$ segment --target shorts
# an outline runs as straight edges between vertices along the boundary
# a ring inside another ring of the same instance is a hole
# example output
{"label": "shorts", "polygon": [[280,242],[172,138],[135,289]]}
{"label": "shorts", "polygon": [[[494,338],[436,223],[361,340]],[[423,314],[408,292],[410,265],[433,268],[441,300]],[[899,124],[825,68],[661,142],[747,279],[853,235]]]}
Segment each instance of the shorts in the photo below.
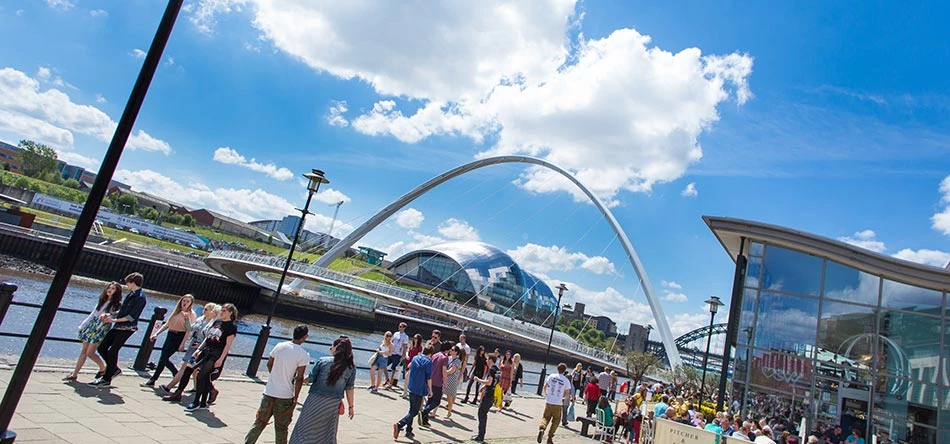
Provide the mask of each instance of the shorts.
{"label": "shorts", "polygon": [[375,362],[374,361],[373,366],[379,369],[386,369],[389,363],[389,357],[381,356],[383,355],[378,355]]}

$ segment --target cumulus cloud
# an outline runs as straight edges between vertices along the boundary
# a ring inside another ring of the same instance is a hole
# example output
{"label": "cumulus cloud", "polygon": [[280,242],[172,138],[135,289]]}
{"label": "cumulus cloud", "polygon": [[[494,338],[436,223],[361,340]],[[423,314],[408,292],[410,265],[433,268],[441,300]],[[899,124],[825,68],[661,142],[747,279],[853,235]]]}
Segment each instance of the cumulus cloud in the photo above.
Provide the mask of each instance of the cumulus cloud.
{"label": "cumulus cloud", "polygon": [[219,147],[214,151],[213,160],[222,164],[235,165],[243,167],[253,171],[262,173],[280,181],[285,181],[293,178],[293,172],[287,168],[279,167],[272,163],[263,164],[258,162],[253,158],[248,161],[245,157],[230,147]]}
{"label": "cumulus cloud", "polygon": [[[597,315],[604,315],[610,317],[617,325],[619,331],[626,333],[626,326],[630,323],[641,325],[655,325],[651,310],[649,306],[623,294],[611,286],[603,290],[591,290],[572,282],[565,282],[569,290],[564,297],[566,303],[572,304],[578,302],[585,303],[585,313]],[[546,279],[546,282],[564,282],[555,280]]]}
{"label": "cumulus cloud", "polygon": [[144,59],[147,53],[143,50],[138,48],[135,48],[131,50],[129,54],[135,58],[140,59]]}
{"label": "cumulus cloud", "polygon": [[95,99],[97,103],[103,104],[108,102],[108,100],[101,94],[96,94]]}
{"label": "cumulus cloud", "polygon": [[407,229],[413,229],[417,228],[421,225],[425,218],[422,212],[412,208],[408,208],[396,214],[395,221],[399,227]]}
{"label": "cumulus cloud", "polygon": [[439,225],[437,230],[440,235],[451,240],[470,241],[476,241],[480,240],[477,230],[466,221],[454,218],[450,218]]}
{"label": "cumulus cloud", "polygon": [[327,122],[330,126],[341,127],[345,127],[349,125],[348,120],[343,115],[348,111],[347,102],[345,101],[333,101],[326,117]]}
{"label": "cumulus cloud", "polygon": [[938,250],[922,249],[917,250],[907,249],[902,249],[892,256],[897,258],[926,265],[943,268],[950,264],[950,253]]}
{"label": "cumulus cloud", "polygon": [[837,238],[837,240],[872,251],[878,253],[883,253],[886,249],[885,243],[876,238],[876,234],[873,230],[867,229],[855,233],[851,236],[845,236]]}
{"label": "cumulus cloud", "polygon": [[946,176],[940,184],[939,188],[941,195],[941,203],[943,206],[942,210],[932,216],[932,228],[946,235],[950,235],[950,176]]}
{"label": "cumulus cloud", "polygon": [[662,298],[667,301],[674,302],[685,302],[689,300],[686,294],[677,290],[682,290],[682,286],[676,282],[663,280],[661,284],[664,294]]}
{"label": "cumulus cloud", "polygon": [[663,280],[662,279],[661,284],[664,288],[669,288],[679,290],[683,288],[682,285],[681,285],[674,281],[669,281]]}
{"label": "cumulus cloud", "polygon": [[[39,80],[49,80],[52,74],[49,68],[40,68],[35,79],[13,68],[2,68],[0,72],[0,132],[5,132],[19,137],[31,139],[48,144],[60,151],[69,151],[73,148],[75,134],[87,135],[104,142],[110,141],[117,125],[107,114],[94,106],[77,104],[63,91],[53,88],[41,90]],[[126,147],[132,150],[155,151],[168,155],[172,150],[168,143],[154,137],[141,129],[130,136]]]}
{"label": "cumulus cloud", "polygon": [[[199,30],[210,32],[219,13],[248,10],[262,39],[314,69],[344,79],[359,79],[385,97],[363,114],[348,121],[355,130],[369,135],[390,136],[409,144],[440,135],[467,137],[478,143],[493,141],[479,156],[519,153],[542,157],[571,171],[603,200],[614,206],[618,192],[649,192],[654,184],[673,181],[683,176],[689,166],[703,157],[699,136],[719,119],[718,107],[730,99],[741,105],[752,97],[748,84],[753,58],[744,54],[709,55],[694,47],[675,52],[660,48],[634,29],[618,29],[599,39],[586,39],[575,30],[580,17],[575,0],[553,0],[534,2],[479,1],[463,5],[410,2],[342,2],[302,3],[289,0],[201,0],[190,17]],[[550,172],[529,167],[516,183],[533,192],[569,191],[577,200],[585,200],[566,180],[550,180]],[[438,41],[439,45],[418,45],[418,41]],[[423,6],[427,14],[415,13]]]}
{"label": "cumulus cloud", "polygon": [[46,0],[47,5],[52,8],[57,10],[66,11],[71,9],[75,6],[76,2],[75,0]]}
{"label": "cumulus cloud", "polygon": [[681,195],[684,197],[692,198],[698,196],[698,191],[696,188],[695,182],[691,182],[682,190]]}
{"label": "cumulus cloud", "polygon": [[328,188],[324,189],[321,189],[318,193],[314,195],[314,199],[320,202],[332,205],[337,204],[341,202],[346,203],[351,201],[351,198],[340,191],[332,188]]}
{"label": "cumulus cloud", "polygon": [[571,252],[567,248],[555,245],[548,246],[529,243],[505,252],[510,256],[523,268],[537,274],[542,274],[554,271],[570,271],[579,267],[596,274],[617,274],[614,264],[606,258],[601,256],[590,257],[580,252]]}
{"label": "cumulus cloud", "polygon": [[106,17],[109,15],[108,11],[107,11],[103,9],[95,9],[89,11],[89,15],[93,17]]}
{"label": "cumulus cloud", "polygon": [[[262,189],[241,189],[220,187],[212,188],[200,182],[181,183],[160,173],[148,169],[135,171],[120,169],[115,172],[116,180],[129,184],[133,189],[168,198],[184,205],[195,208],[205,208],[246,222],[261,219],[279,219],[290,214],[299,214],[288,200]],[[312,214],[307,217],[306,228],[315,231],[326,232],[333,218],[323,214]],[[341,221],[335,221],[334,233],[348,233],[354,227]]]}
{"label": "cumulus cloud", "polygon": [[440,237],[428,235],[410,230],[407,234],[407,240],[398,241],[384,247],[378,249],[387,253],[390,259],[394,260],[407,253],[417,250],[426,248],[435,245],[446,242],[446,240]]}

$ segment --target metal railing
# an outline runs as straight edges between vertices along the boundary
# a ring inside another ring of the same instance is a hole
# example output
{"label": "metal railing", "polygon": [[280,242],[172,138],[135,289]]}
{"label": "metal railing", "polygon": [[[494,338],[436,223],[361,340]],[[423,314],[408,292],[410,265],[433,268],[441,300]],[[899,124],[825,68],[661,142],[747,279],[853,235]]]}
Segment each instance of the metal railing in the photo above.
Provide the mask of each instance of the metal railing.
{"label": "metal railing", "polygon": [[[483,322],[508,332],[516,333],[544,343],[548,342],[551,328],[515,320],[493,312],[473,308],[434,296],[388,284],[359,277],[336,271],[299,262],[293,262],[290,269],[303,276],[309,275],[327,281],[340,283],[378,293],[401,301],[410,302],[439,310],[455,316]],[[623,369],[623,361],[603,350],[582,344],[560,332],[556,332],[552,342],[552,346],[581,355],[588,359],[602,361]],[[236,261],[278,269],[282,267],[287,258],[235,251],[215,251],[209,257]]]}

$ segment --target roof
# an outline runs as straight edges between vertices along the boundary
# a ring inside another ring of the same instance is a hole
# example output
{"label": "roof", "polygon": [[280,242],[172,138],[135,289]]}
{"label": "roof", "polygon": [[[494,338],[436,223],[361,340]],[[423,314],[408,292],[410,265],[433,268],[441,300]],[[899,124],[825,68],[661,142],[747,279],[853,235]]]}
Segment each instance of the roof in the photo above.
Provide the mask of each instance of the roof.
{"label": "roof", "polygon": [[819,256],[828,258],[871,274],[878,275],[891,280],[927,288],[950,291],[950,270],[916,263],[877,253],[839,241],[813,234],[784,227],[742,219],[710,216],[703,216],[703,219],[720,242],[732,260],[735,261],[740,249],[740,240],[745,236]]}

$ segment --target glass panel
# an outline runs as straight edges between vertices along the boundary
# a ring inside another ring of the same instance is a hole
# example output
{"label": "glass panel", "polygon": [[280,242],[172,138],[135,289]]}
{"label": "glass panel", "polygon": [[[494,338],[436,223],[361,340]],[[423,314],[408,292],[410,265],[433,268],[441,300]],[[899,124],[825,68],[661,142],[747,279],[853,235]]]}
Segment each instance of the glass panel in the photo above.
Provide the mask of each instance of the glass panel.
{"label": "glass panel", "polygon": [[817,257],[771,245],[767,247],[761,285],[762,289],[817,296],[820,290],[822,267],[822,259]]}
{"label": "glass panel", "polygon": [[772,351],[754,349],[752,353],[752,359],[749,378],[749,383],[786,393],[796,393],[801,396],[810,389],[812,383],[813,361],[808,358]]}
{"label": "glass panel", "polygon": [[753,242],[750,244],[749,251],[749,255],[752,256],[763,256],[764,246],[762,243],[757,242]]}
{"label": "glass panel", "polygon": [[883,284],[881,305],[885,307],[903,310],[923,312],[935,315],[941,315],[942,297],[942,292],[922,288],[888,280],[884,280]]}
{"label": "glass panel", "polygon": [[879,323],[880,335],[878,349],[878,361],[879,371],[895,376],[920,380],[927,382],[936,383],[940,356],[940,343],[941,323],[940,319],[903,312],[886,311],[881,313]]}
{"label": "glass panel", "polygon": [[905,380],[888,383],[889,389],[875,394],[874,413],[873,417],[875,434],[879,435],[879,442],[887,443],[891,442],[895,443],[900,442],[936,444],[937,411],[936,388],[928,385]]}
{"label": "glass panel", "polygon": [[739,330],[737,341],[738,344],[750,344],[752,337],[752,333],[754,329],[755,313],[755,309],[758,291],[750,289],[745,289],[743,293],[742,307],[740,315]]}
{"label": "glass panel", "polygon": [[750,357],[750,348],[739,345],[736,350],[734,365],[734,371],[733,380],[737,382],[745,382],[748,372],[748,368]]}
{"label": "glass panel", "polygon": [[838,423],[839,389],[840,385],[839,381],[832,379],[816,378],[815,395],[814,402],[816,418],[818,427],[812,427],[813,429],[828,430]]}
{"label": "glass panel", "polygon": [[828,298],[877,306],[881,278],[832,261],[826,261],[824,296]]}
{"label": "glass panel", "polygon": [[748,257],[747,267],[744,285],[747,287],[755,288],[759,288],[760,275],[762,267],[762,257]]}
{"label": "glass panel", "polygon": [[[876,318],[871,308],[827,300],[822,303],[821,314],[818,327],[817,360],[835,366],[835,372],[845,372],[849,371],[869,374],[873,366],[874,335]],[[843,373],[838,377],[846,377]]]}
{"label": "glass panel", "polygon": [[803,356],[810,356],[816,339],[818,315],[818,300],[814,299],[774,293],[761,292],[758,308],[758,315],[754,333],[755,347],[784,351]]}
{"label": "glass panel", "polygon": [[777,391],[761,387],[749,386],[746,396],[743,414],[747,417],[759,419],[771,418],[777,422],[784,423],[800,424],[802,414],[805,410],[803,403],[804,397],[808,392],[800,391],[796,393]]}

